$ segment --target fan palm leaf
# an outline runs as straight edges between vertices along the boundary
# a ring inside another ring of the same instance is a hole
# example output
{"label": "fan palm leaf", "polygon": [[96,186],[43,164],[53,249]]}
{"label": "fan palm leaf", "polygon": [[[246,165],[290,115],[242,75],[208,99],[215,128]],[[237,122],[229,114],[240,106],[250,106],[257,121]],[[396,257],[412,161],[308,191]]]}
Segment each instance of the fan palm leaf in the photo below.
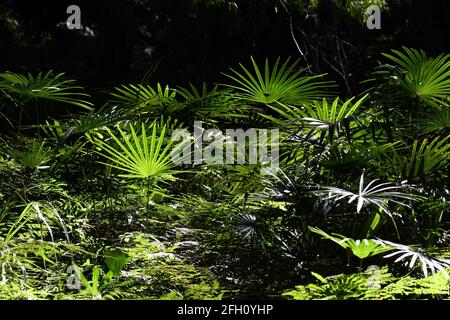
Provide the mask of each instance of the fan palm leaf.
{"label": "fan palm leaf", "polygon": [[115,88],[115,92],[111,93],[112,99],[113,102],[128,106],[132,108],[135,107],[139,108],[152,107],[170,107],[176,104],[176,91],[167,86],[163,87],[158,82],[156,89],[155,89],[148,85],[137,84],[137,85],[132,84],[119,86]]}
{"label": "fan palm leaf", "polygon": [[391,202],[405,206],[409,206],[399,200],[413,200],[416,198],[411,195],[398,191],[405,186],[398,186],[391,183],[376,183],[378,179],[373,180],[364,187],[364,174],[362,174],[360,178],[359,189],[358,193],[354,193],[350,191],[334,187],[328,187],[324,188],[323,192],[328,194],[327,199],[334,199],[338,201],[345,198],[349,198],[348,203],[353,203],[356,199],[356,210],[358,214],[363,207],[371,204],[376,206],[390,217],[392,217],[392,214],[389,209],[388,203]]}
{"label": "fan palm leaf", "polygon": [[268,115],[260,114],[264,117],[283,127],[296,126],[300,131],[307,128],[311,130],[307,136],[310,137],[317,131],[322,142],[328,132],[330,142],[332,143],[334,136],[338,136],[343,130],[349,137],[350,133],[350,121],[356,118],[356,115],[368,95],[367,94],[353,104],[354,97],[341,103],[338,96],[330,105],[325,98],[320,102],[315,102],[312,104],[306,104],[301,107],[281,103],[277,103],[269,107],[282,116],[282,119]]}
{"label": "fan palm leaf", "polygon": [[236,100],[228,90],[219,90],[218,85],[209,90],[205,82],[200,89],[189,83],[189,88],[178,87],[177,91],[184,100],[182,103],[184,109],[198,116],[207,118],[222,117],[235,117],[236,115],[235,111],[245,109],[245,106],[237,105]]}
{"label": "fan palm leaf", "polygon": [[450,144],[446,141],[450,138],[450,134],[443,138],[439,137],[439,136],[430,141],[426,138],[422,140],[414,140],[410,150],[402,153],[396,146],[392,146],[391,153],[381,157],[382,163],[389,164],[387,167],[389,172],[392,172],[401,177],[412,180],[417,177],[423,177],[433,173],[440,169],[445,168],[448,164],[450,157]]}
{"label": "fan palm leaf", "polygon": [[423,133],[441,132],[445,132],[445,130],[450,130],[450,108],[446,107],[440,109],[436,109],[429,115],[425,119],[423,123],[420,127],[420,131]]}
{"label": "fan palm leaf", "polygon": [[111,162],[102,164],[106,165],[124,172],[119,176],[130,178],[158,178],[173,179],[172,175],[179,171],[172,170],[173,166],[170,152],[172,144],[172,139],[163,147],[165,138],[166,126],[162,127],[159,137],[157,135],[157,124],[152,124],[150,128],[152,131],[151,137],[147,137],[147,131],[144,124],[141,125],[141,133],[138,137],[136,130],[131,123],[129,127],[131,133],[131,137],[125,133],[122,129],[118,128],[120,136],[115,135],[110,128],[105,128],[110,138],[116,143],[112,146],[105,141],[98,139],[94,140],[96,144],[100,149],[97,153]]}
{"label": "fan palm leaf", "polygon": [[392,54],[382,54],[391,61],[394,65],[385,65],[375,74],[383,79],[382,84],[377,87],[385,95],[391,95],[399,101],[411,101],[411,99],[417,99],[426,105],[437,107],[442,104],[446,104],[445,100],[450,94],[450,54],[442,54],[435,58],[430,58],[423,50],[419,50],[403,47],[403,51],[392,50]]}
{"label": "fan palm leaf", "polygon": [[325,89],[331,85],[332,82],[316,81],[324,75],[306,76],[301,73],[305,70],[297,69],[298,60],[290,64],[290,58],[286,59],[284,63],[280,65],[280,58],[277,59],[273,67],[270,67],[268,59],[265,62],[264,70],[260,69],[252,56],[251,58],[253,72],[240,64],[241,71],[230,68],[231,74],[223,74],[227,77],[232,80],[235,84],[224,84],[224,86],[237,90],[236,96],[244,101],[252,103],[257,103],[270,104],[275,102],[294,103],[298,104],[311,102],[317,99],[327,96]]}
{"label": "fan palm leaf", "polygon": [[422,269],[422,271],[425,277],[427,277],[429,268],[433,275],[436,271],[436,270],[444,272],[448,279],[448,275],[444,269],[450,267],[450,260],[446,259],[429,257],[429,256],[419,250],[409,246],[388,241],[384,240],[379,240],[390,246],[394,249],[394,252],[388,254],[383,257],[386,258],[396,257],[396,260],[393,262],[404,262],[406,266],[410,269],[414,268],[420,262]]}
{"label": "fan palm leaf", "polygon": [[382,241],[374,239],[365,239],[357,240],[334,233],[331,235],[320,229],[319,228],[309,227],[309,230],[324,237],[325,238],[334,242],[341,246],[342,248],[351,250],[351,251],[357,258],[363,259],[393,250],[395,248],[387,244]]}
{"label": "fan palm leaf", "polygon": [[0,74],[0,91],[9,96],[18,99],[22,104],[32,99],[45,99],[75,105],[90,110],[92,109],[92,103],[84,100],[83,98],[88,96],[87,94],[79,92],[80,87],[75,85],[73,80],[64,79],[64,73],[54,74],[51,70],[45,74],[39,73],[36,77],[29,73],[28,75],[8,72]]}

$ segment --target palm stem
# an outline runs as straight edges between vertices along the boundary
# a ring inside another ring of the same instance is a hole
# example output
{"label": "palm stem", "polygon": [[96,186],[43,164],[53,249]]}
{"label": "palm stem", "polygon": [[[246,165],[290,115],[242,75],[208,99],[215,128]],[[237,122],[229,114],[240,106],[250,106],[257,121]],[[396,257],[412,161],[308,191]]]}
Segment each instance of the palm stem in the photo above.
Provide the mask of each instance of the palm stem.
{"label": "palm stem", "polygon": [[150,193],[150,184],[151,180],[150,176],[148,177],[147,178],[147,189],[146,206],[146,211],[148,214],[149,209]]}

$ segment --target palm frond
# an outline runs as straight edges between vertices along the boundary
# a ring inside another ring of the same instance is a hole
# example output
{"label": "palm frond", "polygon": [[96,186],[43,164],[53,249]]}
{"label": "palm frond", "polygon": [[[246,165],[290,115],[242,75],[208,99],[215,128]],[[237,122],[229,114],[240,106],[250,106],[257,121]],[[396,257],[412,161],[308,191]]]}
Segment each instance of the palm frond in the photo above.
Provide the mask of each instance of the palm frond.
{"label": "palm frond", "polygon": [[103,107],[97,111],[92,111],[88,113],[82,115],[74,120],[71,127],[75,133],[83,133],[92,131],[92,130],[108,126],[114,125],[121,120],[125,119],[126,111],[115,106],[107,110],[105,107]]}
{"label": "palm frond", "polygon": [[75,85],[73,80],[64,79],[64,73],[55,74],[51,71],[44,74],[40,72],[36,77],[29,73],[28,75],[8,72],[0,74],[0,91],[14,98],[17,98],[22,104],[33,99],[45,99],[75,105],[90,110],[92,109],[92,103],[91,103],[82,99],[89,96],[87,94],[79,92],[80,87]]}
{"label": "palm frond", "polygon": [[240,214],[236,216],[236,223],[235,228],[236,232],[242,236],[244,238],[250,237],[251,238],[255,237],[258,233],[258,229],[257,220],[256,216],[249,214]]}
{"label": "palm frond", "polygon": [[96,144],[101,150],[96,153],[111,161],[106,165],[124,172],[119,176],[131,178],[158,178],[173,179],[172,175],[178,172],[174,170],[170,151],[172,143],[171,139],[164,147],[166,127],[164,126],[161,130],[159,137],[157,135],[157,127],[154,123],[149,128],[152,132],[151,136],[147,138],[147,130],[144,124],[141,125],[141,131],[139,137],[134,127],[131,123],[129,126],[130,131],[130,135],[118,128],[120,136],[115,135],[110,128],[105,128],[110,137],[115,143],[115,145],[110,145],[105,141],[98,139],[94,140]]}
{"label": "palm frond", "polygon": [[324,75],[306,76],[301,73],[305,70],[297,69],[298,60],[290,64],[290,58],[286,59],[284,63],[280,65],[280,58],[278,58],[271,69],[268,59],[265,60],[264,70],[260,69],[252,56],[251,58],[253,72],[240,64],[241,69],[240,71],[230,68],[231,74],[223,74],[227,77],[232,80],[235,84],[224,84],[224,86],[237,90],[236,96],[244,101],[255,103],[271,104],[276,102],[293,103],[297,104],[308,103],[321,98],[328,96],[325,90],[332,82],[316,81]]}
{"label": "palm frond", "polygon": [[444,107],[440,109],[435,109],[432,113],[428,115],[420,126],[421,133],[426,133],[441,132],[450,130],[450,108]]}
{"label": "palm frond", "polygon": [[334,199],[338,201],[345,198],[349,198],[348,203],[353,203],[356,199],[356,210],[358,214],[364,206],[371,205],[375,205],[381,210],[392,218],[392,214],[388,207],[388,203],[391,202],[405,206],[409,205],[399,200],[413,200],[416,198],[411,195],[398,191],[406,186],[399,186],[389,183],[376,183],[378,179],[373,180],[365,186],[364,183],[364,174],[361,174],[358,193],[356,193],[336,187],[325,187],[322,192],[328,194],[327,199]]}
{"label": "palm frond", "polygon": [[382,54],[391,61],[395,65],[384,65],[375,75],[381,77],[382,83],[375,88],[390,98],[405,102],[417,99],[426,105],[437,107],[443,104],[446,104],[445,100],[450,94],[450,54],[442,54],[435,58],[430,58],[423,50],[419,50],[403,47],[403,51],[392,50],[392,54]]}
{"label": "palm frond", "polygon": [[392,145],[391,152],[381,157],[382,163],[388,164],[387,170],[396,174],[397,176],[411,180],[417,177],[424,177],[434,172],[447,166],[450,158],[450,144],[446,142],[450,139],[450,135],[445,136],[447,137],[442,138],[438,136],[431,141],[426,138],[422,140],[415,140],[410,150],[405,152]]}
{"label": "palm frond", "polygon": [[409,246],[388,241],[384,240],[380,240],[384,243],[392,247],[395,251],[383,257],[386,258],[396,257],[396,260],[393,262],[404,262],[404,265],[411,269],[413,269],[419,262],[421,265],[423,274],[426,278],[428,274],[428,268],[433,275],[436,271],[436,270],[444,272],[448,278],[448,275],[444,269],[450,267],[450,260],[446,259],[429,257],[429,256],[419,250]]}
{"label": "palm frond", "polygon": [[330,105],[325,98],[320,102],[316,102],[299,107],[282,103],[277,103],[270,106],[270,108],[283,117],[281,118],[263,114],[260,115],[285,128],[294,127],[300,132],[309,129],[309,133],[305,136],[309,139],[312,136],[317,135],[322,143],[327,133],[331,144],[333,142],[333,138],[340,135],[343,131],[347,136],[350,136],[350,121],[356,119],[356,115],[368,95],[366,95],[353,104],[354,97],[343,102],[340,101],[338,96]]}
{"label": "palm frond", "polygon": [[137,84],[137,85],[132,84],[119,86],[115,88],[115,92],[111,93],[112,98],[113,96],[112,102],[118,103],[133,108],[146,108],[150,107],[156,108],[161,107],[168,108],[175,104],[176,90],[171,89],[167,84],[164,88],[159,82],[155,89],[148,85]]}
{"label": "palm frond", "polygon": [[368,148],[367,146],[355,144],[348,146],[344,144],[333,144],[323,152],[323,154],[320,158],[319,164],[323,167],[329,169],[334,172],[348,172],[364,168],[371,157],[375,154],[382,152],[382,148],[374,145]]}
{"label": "palm frond", "polygon": [[388,245],[381,241],[376,239],[365,239],[357,240],[334,233],[331,235],[322,230],[318,228],[312,227],[308,227],[310,231],[320,235],[327,239],[332,241],[336,243],[345,249],[350,249],[353,254],[358,258],[363,259],[383,253],[394,249],[392,246]]}
{"label": "palm frond", "polygon": [[189,83],[189,88],[178,87],[177,91],[184,100],[182,103],[184,109],[194,113],[196,116],[213,118],[216,117],[231,117],[235,116],[234,111],[245,109],[245,107],[236,103],[236,99],[230,94],[229,90],[221,90],[216,86],[209,90],[205,82],[200,89],[196,87],[191,83]]}

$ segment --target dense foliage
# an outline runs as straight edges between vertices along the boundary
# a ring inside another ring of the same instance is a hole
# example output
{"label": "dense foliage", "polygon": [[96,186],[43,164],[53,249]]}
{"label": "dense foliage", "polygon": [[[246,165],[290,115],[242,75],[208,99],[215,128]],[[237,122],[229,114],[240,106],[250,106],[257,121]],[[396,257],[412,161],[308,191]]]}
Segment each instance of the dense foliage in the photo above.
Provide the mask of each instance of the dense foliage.
{"label": "dense foliage", "polygon": [[[388,299],[448,297],[449,238],[448,223],[449,110],[450,56],[445,54],[432,58],[420,50],[404,48],[385,54],[384,62],[365,83],[366,91],[350,99],[339,98],[334,84],[323,75],[312,75],[292,60],[260,61],[252,58],[224,72],[223,85],[204,84],[202,88],[141,84],[117,86],[103,106],[95,110],[81,87],[65,75],[52,72],[35,74],[0,73],[1,113],[3,122],[0,155],[0,216],[1,276],[0,297],[4,299],[113,299],[124,298],[153,299],[214,299],[242,297],[289,297],[297,299]],[[268,167],[264,163],[227,165],[214,163],[175,164],[170,156],[175,144],[170,134],[180,129],[193,129],[194,120],[203,121],[204,129],[249,128],[276,128],[280,130],[278,167]],[[64,117],[40,119],[40,108],[63,108],[68,112]]]}
{"label": "dense foliage", "polygon": [[[449,221],[450,97],[450,43],[427,24],[423,14],[433,10],[433,20],[445,31],[449,6],[430,1],[374,0],[355,1],[335,0],[122,0],[113,5],[104,0],[80,0],[84,27],[78,31],[66,31],[63,14],[70,1],[31,1],[6,0],[0,6],[0,299],[248,299],[449,299],[450,243]],[[382,30],[369,30],[364,23],[365,10],[371,3],[382,7]],[[254,132],[257,140],[244,134]]]}

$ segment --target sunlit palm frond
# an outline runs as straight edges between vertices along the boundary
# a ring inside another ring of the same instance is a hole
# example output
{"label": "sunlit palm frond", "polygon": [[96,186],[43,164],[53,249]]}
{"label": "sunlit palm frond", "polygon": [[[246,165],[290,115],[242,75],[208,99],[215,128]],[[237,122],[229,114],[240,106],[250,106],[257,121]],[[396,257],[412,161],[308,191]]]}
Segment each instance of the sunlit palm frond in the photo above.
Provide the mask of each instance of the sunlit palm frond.
{"label": "sunlit palm frond", "polygon": [[74,105],[91,110],[93,104],[83,99],[89,96],[84,93],[79,92],[80,87],[75,85],[73,80],[64,79],[64,73],[55,74],[51,71],[44,74],[40,72],[36,77],[29,73],[28,75],[8,72],[0,74],[0,91],[14,99],[17,99],[21,104],[33,99],[45,99]]}
{"label": "sunlit palm frond", "polygon": [[271,104],[276,102],[293,103],[297,104],[308,103],[318,99],[328,96],[325,89],[331,85],[331,82],[317,81],[323,75],[318,75],[312,76],[302,75],[303,69],[297,69],[298,60],[290,64],[290,58],[286,59],[284,63],[280,66],[280,58],[277,59],[273,67],[270,67],[268,59],[265,62],[264,70],[260,69],[252,56],[251,58],[253,72],[240,64],[241,71],[230,68],[231,74],[223,74],[227,77],[232,80],[235,84],[225,84],[226,87],[231,88],[237,91],[236,96],[245,101],[255,103]]}
{"label": "sunlit palm frond", "polygon": [[442,132],[446,130],[449,131],[450,129],[450,107],[444,107],[440,109],[435,109],[432,113],[428,115],[420,126],[421,133],[427,133]]}
{"label": "sunlit palm frond", "polygon": [[409,269],[413,269],[417,264],[421,264],[422,271],[425,277],[428,275],[428,268],[433,275],[436,271],[436,270],[444,272],[448,278],[448,275],[444,269],[450,267],[450,260],[446,259],[430,257],[419,249],[416,249],[410,246],[405,245],[392,242],[384,240],[380,240],[384,243],[392,247],[395,251],[389,254],[384,256],[384,258],[396,257],[396,260],[393,262],[404,262],[404,265],[408,267]]}
{"label": "sunlit palm frond", "polygon": [[339,188],[333,187],[327,187],[322,190],[328,195],[327,199],[334,199],[338,201],[345,198],[349,198],[348,203],[353,203],[356,199],[356,210],[358,214],[364,206],[374,205],[391,217],[392,215],[387,203],[391,202],[405,206],[409,205],[399,200],[412,200],[416,199],[412,195],[398,191],[406,186],[398,186],[391,183],[376,183],[378,179],[373,180],[365,186],[364,183],[364,174],[362,174],[360,178],[359,189],[357,193]]}
{"label": "sunlit palm frond", "polygon": [[426,138],[422,140],[415,140],[409,150],[409,148],[404,151],[392,145],[391,151],[381,157],[382,163],[387,164],[387,170],[394,173],[400,177],[411,180],[418,177],[424,177],[440,169],[444,168],[448,165],[450,157],[450,145],[448,142],[450,135],[445,136],[447,137],[442,138],[438,136],[431,141]]}
{"label": "sunlit palm frond", "polygon": [[115,92],[111,93],[112,99],[113,102],[132,107],[144,108],[147,107],[169,107],[170,105],[175,103],[176,91],[172,89],[167,85],[163,88],[158,82],[156,89],[155,89],[148,85],[137,84],[137,85],[132,84],[119,86],[115,88]]}
{"label": "sunlit palm frond", "polygon": [[275,103],[269,107],[281,116],[281,118],[263,114],[262,116],[283,127],[294,127],[301,131],[309,129],[308,138],[314,135],[319,136],[322,142],[327,134],[331,143],[334,137],[344,133],[350,137],[350,121],[355,119],[363,101],[369,96],[366,95],[353,104],[354,97],[341,103],[338,97],[330,104],[324,99],[320,102],[315,102],[312,104],[306,104],[300,107],[281,103]]}
{"label": "sunlit palm frond", "polygon": [[251,237],[249,238],[255,237],[258,233],[258,229],[257,220],[256,216],[249,214],[240,214],[236,216],[236,223],[235,228],[236,232],[242,236],[244,238]]}
{"label": "sunlit palm frond", "polygon": [[365,239],[357,240],[334,233],[331,235],[320,229],[319,228],[309,227],[309,230],[324,237],[325,238],[332,241],[336,243],[345,249],[350,249],[355,256],[361,259],[363,259],[386,252],[394,249],[394,247],[390,246],[379,240],[375,239]]}
{"label": "sunlit palm frond", "polygon": [[178,173],[173,168],[170,150],[171,150],[172,140],[170,140],[164,147],[166,127],[164,126],[161,130],[159,137],[157,135],[157,126],[154,124],[149,128],[152,132],[151,136],[147,138],[147,130],[144,124],[141,125],[141,131],[139,137],[134,126],[130,123],[130,135],[118,127],[120,136],[115,135],[110,128],[106,129],[109,136],[116,145],[111,145],[105,140],[96,139],[95,143],[101,150],[96,152],[112,162],[103,163],[124,172],[119,176],[131,178],[158,178],[173,179],[172,174]]}
{"label": "sunlit palm frond", "polygon": [[450,54],[442,54],[435,58],[430,58],[423,50],[419,50],[403,47],[403,51],[392,50],[392,54],[382,54],[387,58],[395,65],[385,65],[375,74],[382,79],[381,85],[374,87],[389,98],[394,98],[405,103],[413,99],[417,99],[426,105],[439,107],[439,105],[446,104],[445,100],[450,94]]}

